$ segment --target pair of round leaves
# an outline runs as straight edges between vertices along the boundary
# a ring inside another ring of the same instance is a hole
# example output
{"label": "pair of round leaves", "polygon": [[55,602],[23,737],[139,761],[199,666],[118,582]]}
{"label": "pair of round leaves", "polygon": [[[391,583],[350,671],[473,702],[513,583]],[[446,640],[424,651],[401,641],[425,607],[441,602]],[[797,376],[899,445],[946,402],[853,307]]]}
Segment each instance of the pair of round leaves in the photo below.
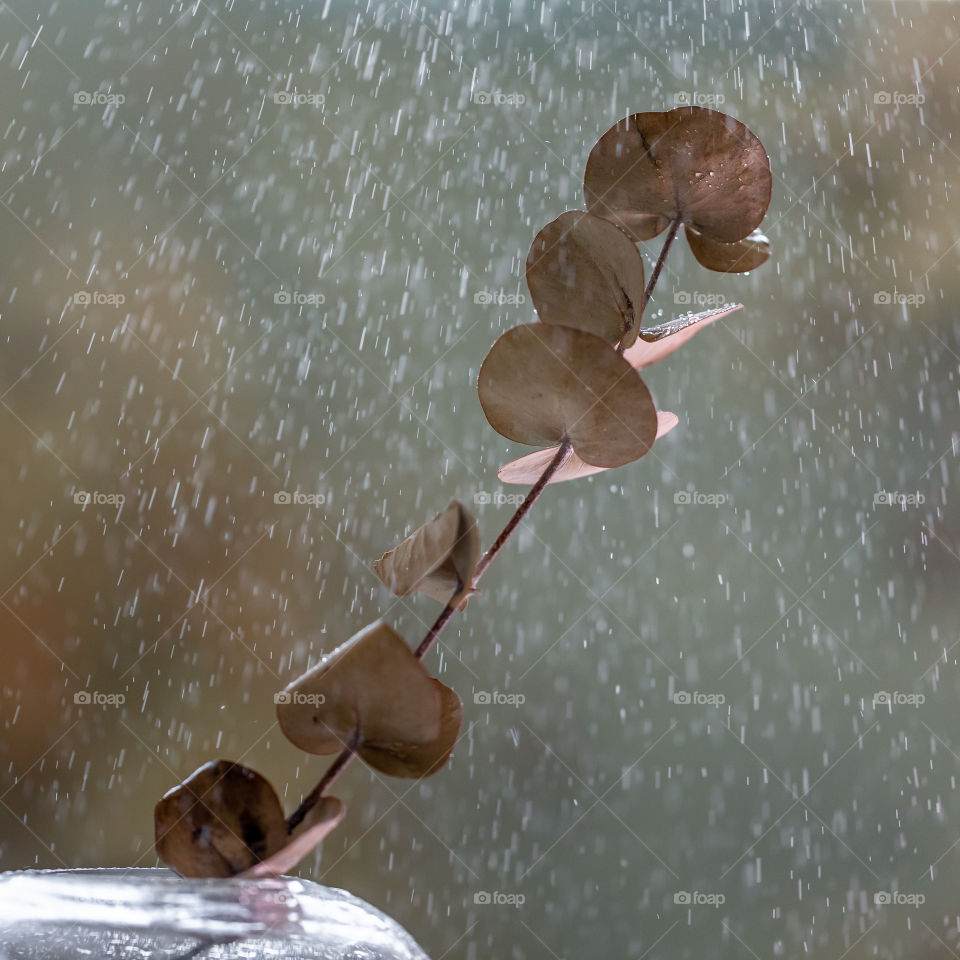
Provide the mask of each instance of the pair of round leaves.
{"label": "pair of round leaves", "polygon": [[657,432],[657,414],[652,398],[636,370],[608,342],[585,330],[543,323],[516,326],[502,335],[494,344],[481,366],[477,383],[482,408],[493,429],[510,440],[537,446],[554,445],[569,439],[573,452],[585,463],[600,467],[617,467],[641,458],[651,448]]}
{"label": "pair of round leaves", "polygon": [[459,734],[463,715],[462,704],[456,692],[432,677],[397,632],[381,620],[361,630],[291,684],[278,696],[277,715],[283,733],[296,746],[312,754],[330,755],[351,746],[367,764],[388,775],[409,778],[422,778],[437,772],[448,761]]}
{"label": "pair of round leaves", "polygon": [[374,570],[383,583],[396,595],[405,596],[418,592],[462,610],[473,590],[473,575],[481,550],[479,532],[474,518],[458,500],[452,500],[448,507],[375,562]]}
{"label": "pair of round leaves", "polygon": [[769,206],[772,189],[772,175],[768,158],[761,142],[744,124],[720,112],[693,106],[666,111],[633,114],[610,128],[593,147],[587,161],[584,182],[586,210],[622,228],[635,242],[652,239],[677,221],[683,224],[692,253],[704,267],[722,272],[746,272],[764,263],[770,254],[770,244],[757,230]]}
{"label": "pair of round leaves", "polygon": [[[741,308],[740,304],[731,304],[719,309],[687,315],[654,327],[646,328],[651,340],[638,339],[622,356],[636,371],[660,361],[673,352],[707,325]],[[556,454],[559,447],[555,445],[512,461],[499,469],[498,476],[503,482],[528,485],[537,482]],[[585,477],[601,472],[608,468],[587,464],[572,450],[547,482],[554,483]],[[679,421],[675,413],[657,410],[657,440],[675,427]]]}
{"label": "pair of round leaves", "polygon": [[206,763],[179,785],[164,795],[155,807],[155,848],[161,860],[184,877],[271,876],[288,872],[338,825],[344,814],[344,804],[336,797],[321,797],[294,830],[289,830],[279,798],[268,780],[250,768],[226,759]]}

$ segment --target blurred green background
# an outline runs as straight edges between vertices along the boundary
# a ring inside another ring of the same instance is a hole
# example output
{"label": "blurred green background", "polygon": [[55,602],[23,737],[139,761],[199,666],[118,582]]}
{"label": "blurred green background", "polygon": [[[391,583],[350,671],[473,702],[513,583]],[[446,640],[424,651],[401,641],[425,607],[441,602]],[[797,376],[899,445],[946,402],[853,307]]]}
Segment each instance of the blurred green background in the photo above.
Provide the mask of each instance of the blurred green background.
{"label": "blurred green background", "polygon": [[[495,472],[521,452],[487,427],[474,391],[478,367],[499,331],[532,318],[531,307],[476,303],[478,292],[525,294],[523,259],[537,229],[581,201],[582,170],[592,143],[622,115],[712,98],[760,136],[772,160],[771,262],[747,277],[707,273],[678,243],[647,316],[669,318],[712,296],[746,304],[644,377],[658,402],[682,421],[642,462],[549,490],[428,663],[465,700],[465,733],[448,768],[423,784],[386,780],[354,764],[337,787],[349,815],[301,875],[355,892],[399,919],[434,957],[944,957],[957,950],[960,824],[956,585],[960,571],[957,268],[960,36],[954,3],[510,3],[30,4],[0,4],[0,285],[2,478],[0,867],[154,866],[152,808],[159,796],[209,758],[239,759],[270,777],[291,809],[327,766],[287,744],[274,721],[273,694],[324,652],[383,615],[415,645],[438,610],[428,599],[393,599],[370,572],[371,561],[456,496],[473,506],[486,543],[509,516]],[[322,495],[322,507],[273,502],[280,490]],[[721,506],[675,504],[681,490],[723,497]],[[79,692],[124,696],[123,705],[77,705]],[[520,95],[523,103],[475,103],[478,90]],[[479,692],[515,694],[521,705],[475,703]],[[900,507],[875,503],[879,491],[914,495]],[[75,503],[81,490],[125,502]],[[683,704],[684,691],[720,702]],[[496,892],[522,906],[481,902]]]}

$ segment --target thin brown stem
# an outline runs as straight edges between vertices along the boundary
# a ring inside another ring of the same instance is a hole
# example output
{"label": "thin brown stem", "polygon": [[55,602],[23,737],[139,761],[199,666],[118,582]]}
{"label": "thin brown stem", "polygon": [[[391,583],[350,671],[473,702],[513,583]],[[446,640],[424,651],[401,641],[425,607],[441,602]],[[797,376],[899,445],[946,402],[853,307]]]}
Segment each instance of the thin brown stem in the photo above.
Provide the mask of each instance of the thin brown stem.
{"label": "thin brown stem", "polygon": [[644,292],[639,311],[642,324],[642,315],[656,285],[670,249],[678,233],[682,223],[680,219],[676,219],[671,223],[662,249]]}
{"label": "thin brown stem", "polygon": [[352,743],[344,748],[311,791],[287,819],[287,827],[288,835],[292,833],[300,824],[309,812],[323,796],[325,792],[335,781],[352,760],[356,753],[356,744]]}
{"label": "thin brown stem", "polygon": [[[458,608],[450,601],[443,609],[433,624],[416,650],[415,655],[418,659],[422,660],[446,625]],[[464,584],[458,583],[456,592],[459,594]]]}
{"label": "thin brown stem", "polygon": [[[570,439],[563,439],[554,457],[491,545],[478,562],[474,572],[472,587],[476,585],[568,456],[572,448]],[[290,816],[287,821],[288,832],[292,832],[302,821],[356,755],[356,744],[350,744],[340,753],[321,779]],[[678,233],[681,223],[679,219],[672,222],[662,249],[644,292],[639,312],[641,317],[660,275],[668,253]],[[422,659],[433,646],[443,629],[461,607],[448,602],[426,634],[415,652],[417,658]],[[463,584],[458,584],[457,593],[461,591]]]}
{"label": "thin brown stem", "polygon": [[548,484],[550,480],[563,463],[571,449],[571,440],[565,439],[558,448],[555,456],[490,547],[478,562],[474,574],[474,585],[478,582],[486,570]]}
{"label": "thin brown stem", "polygon": [[[571,441],[563,440],[555,456],[475,568],[473,583],[475,585],[495,557],[500,551],[566,458],[571,448]],[[313,789],[301,802],[287,820],[288,833],[292,833],[354,758],[356,754],[356,744],[344,748]],[[416,659],[422,659],[427,654],[446,625],[459,608],[449,601],[426,634],[415,652]],[[458,584],[457,594],[461,589],[463,584]]]}

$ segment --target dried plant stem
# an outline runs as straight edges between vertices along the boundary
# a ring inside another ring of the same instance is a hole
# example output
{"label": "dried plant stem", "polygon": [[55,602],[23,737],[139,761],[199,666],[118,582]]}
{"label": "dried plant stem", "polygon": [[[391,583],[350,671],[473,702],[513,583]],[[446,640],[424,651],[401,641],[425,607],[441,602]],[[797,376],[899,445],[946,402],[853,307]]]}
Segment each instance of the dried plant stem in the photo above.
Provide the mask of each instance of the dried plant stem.
{"label": "dried plant stem", "polygon": [[[571,451],[572,445],[568,438],[560,444],[556,454],[494,541],[478,562],[474,572],[473,585],[477,584],[492,562],[522,521]],[[356,744],[349,744],[337,757],[321,779],[290,816],[287,821],[289,833],[302,822],[306,815],[325,793],[356,755]],[[639,312],[641,317],[659,277],[668,254],[681,226],[681,221],[677,219],[671,223],[662,249],[644,292]],[[422,659],[431,648],[458,608],[448,602],[431,626],[415,652],[417,658]]]}
{"label": "dried plant stem", "polygon": [[[518,526],[548,484],[550,479],[563,463],[571,449],[571,442],[565,439],[558,449],[557,453],[493,543],[476,565],[473,583],[477,583],[484,572]],[[356,755],[356,744],[351,744],[344,748],[316,785],[287,819],[288,833],[292,832],[303,820]],[[431,648],[446,625],[456,612],[458,608],[451,603],[447,603],[425,636],[414,655],[421,660]]]}
{"label": "dried plant stem", "polygon": [[[415,653],[417,659],[422,659],[432,646],[436,639],[453,615],[457,611],[457,607],[449,601],[428,631]],[[461,583],[457,590],[458,594],[462,587]]]}
{"label": "dried plant stem", "polygon": [[325,792],[335,781],[356,755],[356,743],[351,743],[340,753],[315,786],[287,819],[287,831],[289,835],[300,824],[309,812],[323,796]]}
{"label": "dried plant stem", "polygon": [[670,226],[663,247],[645,288],[639,311],[641,318],[658,280],[670,249],[678,233],[682,223],[681,219],[675,219]]}
{"label": "dried plant stem", "polygon": [[554,457],[505,526],[494,542],[478,562],[474,574],[474,585],[478,582],[488,567],[548,484],[550,480],[563,463],[571,449],[571,441],[565,438],[559,447]]}

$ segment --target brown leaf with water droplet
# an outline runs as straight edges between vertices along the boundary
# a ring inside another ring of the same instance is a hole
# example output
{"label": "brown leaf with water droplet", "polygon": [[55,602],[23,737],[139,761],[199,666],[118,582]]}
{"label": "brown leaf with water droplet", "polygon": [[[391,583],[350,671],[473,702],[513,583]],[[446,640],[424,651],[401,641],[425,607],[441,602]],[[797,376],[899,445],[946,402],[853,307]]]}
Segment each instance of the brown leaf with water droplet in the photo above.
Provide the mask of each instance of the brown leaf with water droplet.
{"label": "brown leaf with water droplet", "polygon": [[768,157],[759,139],[742,123],[718,111],[693,106],[662,112],[637,113],[619,121],[600,138],[588,156],[584,181],[586,210],[619,226],[635,240],[651,239],[673,222],[680,221],[710,239],[728,244],[745,238],[761,223],[771,200],[772,176]]}
{"label": "brown leaf with water droplet", "polygon": [[757,268],[767,261],[772,253],[769,241],[759,230],[755,230],[749,235],[741,240],[731,243],[721,243],[689,227],[685,231],[690,248],[698,262],[703,266],[714,271],[730,273],[745,273]]}

